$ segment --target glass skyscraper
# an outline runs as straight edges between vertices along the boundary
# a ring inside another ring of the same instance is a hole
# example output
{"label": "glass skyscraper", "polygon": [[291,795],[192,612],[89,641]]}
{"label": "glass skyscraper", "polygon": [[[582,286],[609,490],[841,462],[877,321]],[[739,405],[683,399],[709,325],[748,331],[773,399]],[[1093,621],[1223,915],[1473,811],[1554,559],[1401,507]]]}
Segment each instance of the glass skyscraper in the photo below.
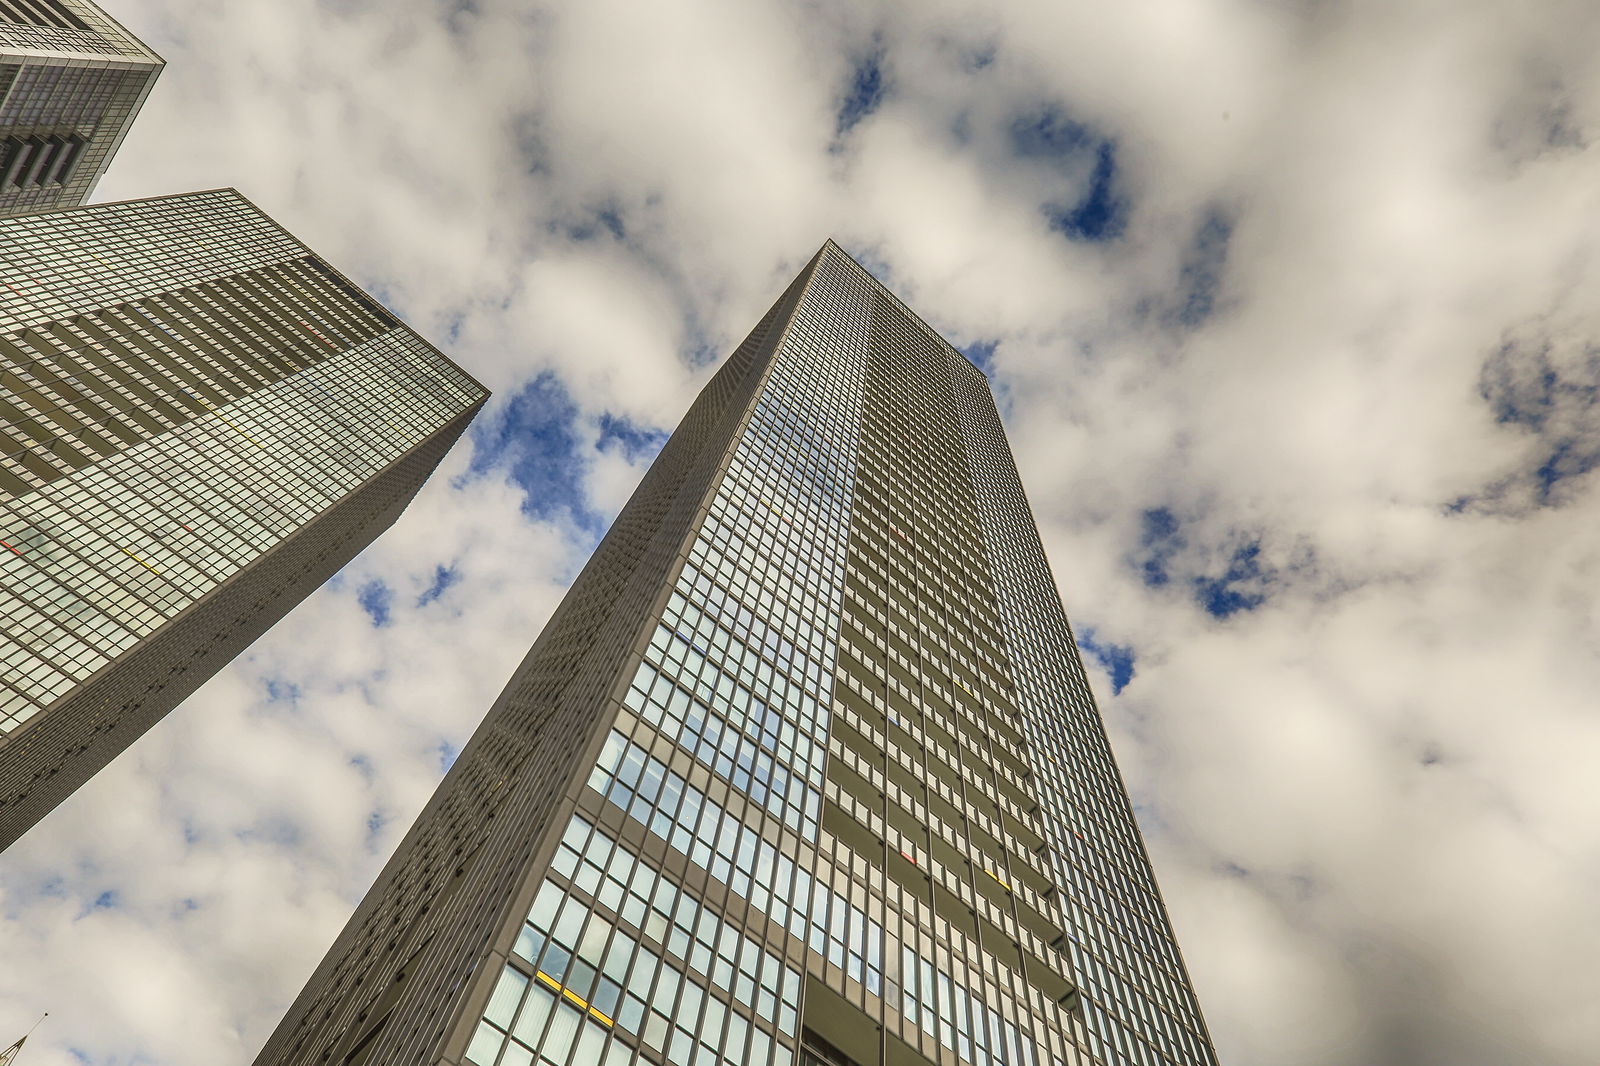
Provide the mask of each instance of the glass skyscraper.
{"label": "glass skyscraper", "polygon": [[339,1064],[785,1066],[998,1066],[1214,1066],[1213,1054],[984,377],[833,243],[825,245],[701,393],[493,708],[257,1061],[261,1064]]}
{"label": "glass skyscraper", "polygon": [[164,65],[160,58],[88,0],[0,0],[0,217],[80,205],[89,197]]}
{"label": "glass skyscraper", "polygon": [[487,397],[478,384],[234,191],[223,190],[0,219],[0,847],[6,847],[393,523]]}

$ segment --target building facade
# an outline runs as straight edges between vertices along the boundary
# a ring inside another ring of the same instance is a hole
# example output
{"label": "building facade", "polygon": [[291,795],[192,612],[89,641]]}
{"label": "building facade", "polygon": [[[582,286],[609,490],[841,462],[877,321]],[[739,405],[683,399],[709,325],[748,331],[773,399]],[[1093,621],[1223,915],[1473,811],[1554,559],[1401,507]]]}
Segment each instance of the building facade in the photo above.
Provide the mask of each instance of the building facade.
{"label": "building facade", "polygon": [[164,65],[161,59],[93,4],[83,0],[0,0],[0,217],[74,206],[84,203],[105,170]]}
{"label": "building facade", "polygon": [[271,1064],[792,1066],[1088,1066],[1213,1066],[1214,1058],[983,375],[829,241],[705,388],[257,1062]]}
{"label": "building facade", "polygon": [[0,219],[0,714],[0,848],[17,838],[357,553],[396,518],[487,397],[479,385],[234,191],[223,190]]}

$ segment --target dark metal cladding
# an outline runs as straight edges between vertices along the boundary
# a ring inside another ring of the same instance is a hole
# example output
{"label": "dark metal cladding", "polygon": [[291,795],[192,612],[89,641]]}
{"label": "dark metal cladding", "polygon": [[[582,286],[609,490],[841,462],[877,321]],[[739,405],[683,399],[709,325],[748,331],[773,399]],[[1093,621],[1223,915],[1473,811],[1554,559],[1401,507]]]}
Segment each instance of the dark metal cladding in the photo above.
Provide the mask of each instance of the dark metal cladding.
{"label": "dark metal cladding", "polygon": [[0,0],[0,217],[78,206],[85,202],[106,169],[162,69],[165,62],[89,0]]}
{"label": "dark metal cladding", "polygon": [[823,247],[697,401],[257,1063],[338,1064],[784,1066],[1059,1066],[1096,1063],[1211,1066],[1215,1063],[984,377],[831,241]]}
{"label": "dark metal cladding", "polygon": [[485,400],[481,387],[231,190],[0,219],[0,531],[0,847],[7,847],[394,522]]}

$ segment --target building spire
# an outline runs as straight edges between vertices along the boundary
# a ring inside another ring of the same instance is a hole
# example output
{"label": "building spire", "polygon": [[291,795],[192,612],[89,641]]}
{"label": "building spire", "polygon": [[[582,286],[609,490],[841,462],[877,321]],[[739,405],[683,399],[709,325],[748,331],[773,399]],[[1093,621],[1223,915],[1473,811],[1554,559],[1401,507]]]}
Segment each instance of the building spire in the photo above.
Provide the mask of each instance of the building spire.
{"label": "building spire", "polygon": [[0,1052],[0,1066],[11,1066],[15,1061],[26,1040],[48,1015],[46,1011],[36,1023],[19,1039],[12,1045]]}

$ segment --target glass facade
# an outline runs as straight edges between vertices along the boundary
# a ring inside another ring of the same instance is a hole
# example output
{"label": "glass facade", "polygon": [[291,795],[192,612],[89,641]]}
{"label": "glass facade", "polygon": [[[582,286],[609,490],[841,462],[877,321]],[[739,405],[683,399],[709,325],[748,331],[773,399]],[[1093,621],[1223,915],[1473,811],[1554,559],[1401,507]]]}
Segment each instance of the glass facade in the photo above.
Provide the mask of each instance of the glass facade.
{"label": "glass facade", "polygon": [[[983,376],[830,242],[707,387],[259,1062],[424,1062],[477,1066],[664,1063],[676,1066],[1213,1065],[1205,1034]],[[449,820],[472,799],[483,821]],[[451,918],[422,917],[446,904]]]}
{"label": "glass facade", "polygon": [[88,0],[0,0],[0,217],[74,206],[84,203],[108,165],[163,66],[164,61]]}
{"label": "glass facade", "polygon": [[[220,649],[280,615],[387,523],[486,396],[477,384],[235,193],[221,191],[0,220],[0,577],[0,842],[7,843],[137,735],[139,723],[176,702],[177,688],[136,686],[158,661],[192,688],[225,660]],[[270,578],[272,607],[251,602],[209,627],[195,618],[227,610],[255,572]],[[181,620],[192,630],[188,647],[153,644]],[[315,564],[296,558],[316,540]]]}
{"label": "glass facade", "polygon": [[647,864],[603,830],[574,815],[537,894],[467,1052],[468,1061],[485,1063],[620,1064],[636,1061],[629,1041],[607,1039],[615,1029],[674,1061],[727,1062],[765,1066],[772,1062],[776,1044],[796,1034],[801,975],[720,913]]}

